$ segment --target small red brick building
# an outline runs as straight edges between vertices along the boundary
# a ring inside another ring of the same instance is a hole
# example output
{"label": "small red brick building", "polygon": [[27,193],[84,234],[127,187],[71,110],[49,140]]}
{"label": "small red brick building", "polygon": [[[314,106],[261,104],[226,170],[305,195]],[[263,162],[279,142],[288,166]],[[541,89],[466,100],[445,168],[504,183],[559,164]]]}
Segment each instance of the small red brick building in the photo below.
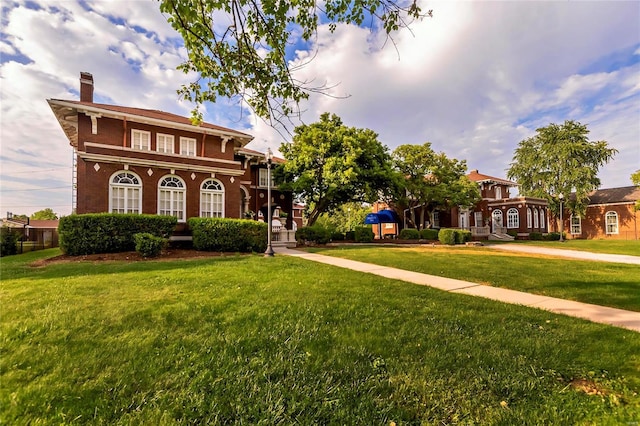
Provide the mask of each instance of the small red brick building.
{"label": "small red brick building", "polygon": [[[93,99],[94,83],[92,74],[82,72],[80,76],[80,100],[48,99],[48,103],[74,150],[76,161],[74,181],[74,212],[79,214],[104,212],[172,215],[178,218],[178,233],[186,229],[186,220],[191,217],[264,218],[267,214],[267,168],[264,154],[245,147],[254,138],[245,133],[207,123],[194,126],[188,118],[161,111],[96,103]],[[283,228],[294,229],[293,201],[292,194],[272,187],[272,209],[274,220],[278,220]],[[284,160],[273,158],[275,164]],[[286,219],[280,217],[281,212],[286,213]]]}
{"label": "small red brick building", "polygon": [[563,216],[563,228],[568,238],[579,239],[611,239],[634,240],[640,239],[640,211],[635,210],[636,201],[640,200],[640,188],[633,186],[596,190],[589,194],[589,202],[584,217],[573,215],[565,210]]}

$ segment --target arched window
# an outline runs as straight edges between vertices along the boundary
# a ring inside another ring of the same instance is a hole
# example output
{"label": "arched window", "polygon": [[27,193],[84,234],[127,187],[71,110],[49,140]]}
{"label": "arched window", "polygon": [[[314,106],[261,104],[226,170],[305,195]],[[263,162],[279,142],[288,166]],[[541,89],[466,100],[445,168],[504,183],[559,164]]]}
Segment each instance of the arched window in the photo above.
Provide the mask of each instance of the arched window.
{"label": "arched window", "polygon": [[517,209],[513,208],[512,208],[507,211],[507,228],[519,228],[519,214]]}
{"label": "arched window", "polygon": [[608,211],[605,216],[606,226],[606,234],[618,234],[619,230],[618,229],[618,216],[617,212],[613,211]]}
{"label": "arched window", "polygon": [[204,181],[201,187],[200,196],[200,217],[224,217],[224,188],[221,182],[213,179],[209,179]]}
{"label": "arched window", "polygon": [[570,231],[572,235],[579,235],[582,233],[581,228],[581,220],[580,216],[576,215],[571,215],[570,220]]}
{"label": "arched window", "polygon": [[538,210],[537,208],[533,210],[534,228],[539,228],[539,221]]}
{"label": "arched window", "polygon": [[526,215],[527,213],[527,228],[529,228],[529,230],[532,226],[532,212],[531,208],[528,207],[527,210]]}
{"label": "arched window", "polygon": [[539,212],[540,220],[540,229],[546,229],[546,225],[544,209],[542,207]]}
{"label": "arched window", "polygon": [[158,215],[175,216],[180,221],[185,221],[185,207],[186,187],[183,180],[177,176],[174,175],[166,176],[160,180],[158,191]]}
{"label": "arched window", "polygon": [[502,232],[502,231],[503,223],[503,215],[501,210],[497,209],[494,209],[492,213],[492,232]]}
{"label": "arched window", "polygon": [[114,213],[141,213],[142,186],[140,178],[134,173],[127,171],[116,172],[110,179],[109,194],[109,212]]}

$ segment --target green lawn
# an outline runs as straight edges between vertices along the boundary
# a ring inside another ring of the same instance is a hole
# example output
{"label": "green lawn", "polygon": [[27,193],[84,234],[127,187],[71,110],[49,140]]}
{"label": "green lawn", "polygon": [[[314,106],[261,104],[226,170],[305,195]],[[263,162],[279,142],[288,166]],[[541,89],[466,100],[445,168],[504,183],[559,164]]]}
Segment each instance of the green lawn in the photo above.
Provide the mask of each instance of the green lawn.
{"label": "green lawn", "polygon": [[640,267],[632,265],[564,259],[530,255],[519,253],[509,253],[483,248],[455,247],[442,247],[345,246],[338,248],[321,248],[309,250],[318,253],[424,273],[458,279],[537,294],[636,311],[640,311]]}
{"label": "green lawn", "polygon": [[0,424],[360,424],[364,425],[451,424],[528,425],[551,424],[632,424],[640,418],[640,334],[537,310],[454,294],[288,257],[245,256],[164,262],[58,264],[36,269],[26,266],[27,261],[56,252],[51,250],[1,259],[0,376]]}
{"label": "green lawn", "polygon": [[640,240],[573,240],[569,239],[561,243],[557,241],[521,241],[521,240],[510,242],[513,243],[542,246],[551,248],[587,251],[598,253],[604,253],[628,255],[640,256]]}

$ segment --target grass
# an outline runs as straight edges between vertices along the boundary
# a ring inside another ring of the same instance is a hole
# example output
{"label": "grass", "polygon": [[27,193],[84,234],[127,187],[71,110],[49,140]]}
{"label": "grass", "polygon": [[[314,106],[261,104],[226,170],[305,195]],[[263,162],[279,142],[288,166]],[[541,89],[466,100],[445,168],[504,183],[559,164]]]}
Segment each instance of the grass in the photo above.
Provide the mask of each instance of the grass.
{"label": "grass", "polygon": [[9,424],[343,424],[381,425],[442,424],[536,425],[541,424],[631,424],[640,418],[640,334],[550,313],[431,289],[283,256],[272,258],[245,256],[186,261],[123,263],[119,262],[55,264],[33,270],[27,262],[56,252],[47,251],[1,259],[0,378],[0,424]]}
{"label": "grass", "polygon": [[526,241],[518,240],[510,243],[533,245],[559,249],[566,249],[592,252],[640,256],[640,240],[587,240],[569,239],[561,243],[557,241]]}
{"label": "grass", "polygon": [[318,253],[440,276],[549,296],[635,311],[640,311],[640,268],[635,265],[620,264],[571,260],[515,253],[505,253],[483,248],[453,247],[398,247],[347,246],[334,249],[312,249]]}

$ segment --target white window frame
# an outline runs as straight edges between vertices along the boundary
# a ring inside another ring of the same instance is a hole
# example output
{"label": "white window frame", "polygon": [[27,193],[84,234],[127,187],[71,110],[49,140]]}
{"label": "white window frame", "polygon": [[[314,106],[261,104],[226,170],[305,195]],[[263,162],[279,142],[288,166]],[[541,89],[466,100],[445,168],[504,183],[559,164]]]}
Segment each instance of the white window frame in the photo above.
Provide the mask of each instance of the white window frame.
{"label": "white window frame", "polygon": [[[605,215],[605,229],[607,235],[615,235],[619,233],[619,217],[617,212],[613,211],[608,211]],[[616,221],[611,221],[610,218],[612,218]]]}
{"label": "white window frame", "polygon": [[527,228],[530,229],[532,228],[532,209],[529,207],[527,207],[526,216],[527,224]]}
{"label": "white window frame", "polygon": [[133,150],[146,151],[151,151],[151,132],[135,129],[131,129],[131,147]]}
{"label": "white window frame", "polygon": [[207,179],[200,185],[200,217],[212,217],[221,218],[225,217],[225,189],[223,183],[216,179]]}
{"label": "white window frame", "polygon": [[495,198],[498,199],[502,199],[502,188],[500,186],[496,186],[495,189]]}
{"label": "white window frame", "polygon": [[156,152],[162,153],[175,154],[175,138],[173,135],[158,133],[156,136]]}
{"label": "white window frame", "polygon": [[571,235],[580,235],[582,234],[581,223],[581,217],[578,215],[571,215],[570,220],[570,231]]}
{"label": "white window frame", "polygon": [[[259,171],[258,182],[258,186],[260,187],[267,188],[268,176],[268,169],[264,168],[260,168]],[[274,188],[275,186],[272,172],[271,187]]]}
{"label": "white window frame", "polygon": [[539,211],[540,220],[539,227],[541,229],[546,229],[545,213],[544,208],[541,208]]}
{"label": "white window frame", "polygon": [[186,222],[186,185],[183,179],[176,175],[166,175],[159,180],[158,187],[158,215],[171,216],[175,216],[178,220],[178,222]]}
{"label": "white window frame", "polygon": [[517,209],[515,208],[510,208],[507,212],[507,228],[510,229],[515,229],[519,228],[519,213]]}
{"label": "white window frame", "polygon": [[[109,180],[109,213],[136,214],[140,214],[142,207],[142,181],[138,175],[130,171],[124,170],[113,173]],[[116,192],[122,195],[117,198],[121,201],[121,207],[115,200]]]}
{"label": "white window frame", "polygon": [[482,212],[474,212],[474,222],[476,227],[482,227],[483,225],[483,216]]}
{"label": "white window frame", "polygon": [[180,154],[184,156],[194,157],[197,156],[197,142],[195,138],[180,137]]}
{"label": "white window frame", "polygon": [[432,227],[435,228],[440,228],[439,217],[439,211],[433,211],[431,215],[432,223]]}
{"label": "white window frame", "polygon": [[539,229],[540,228],[539,219],[539,213],[537,208],[536,208],[534,209],[533,210],[533,225],[535,229]]}

